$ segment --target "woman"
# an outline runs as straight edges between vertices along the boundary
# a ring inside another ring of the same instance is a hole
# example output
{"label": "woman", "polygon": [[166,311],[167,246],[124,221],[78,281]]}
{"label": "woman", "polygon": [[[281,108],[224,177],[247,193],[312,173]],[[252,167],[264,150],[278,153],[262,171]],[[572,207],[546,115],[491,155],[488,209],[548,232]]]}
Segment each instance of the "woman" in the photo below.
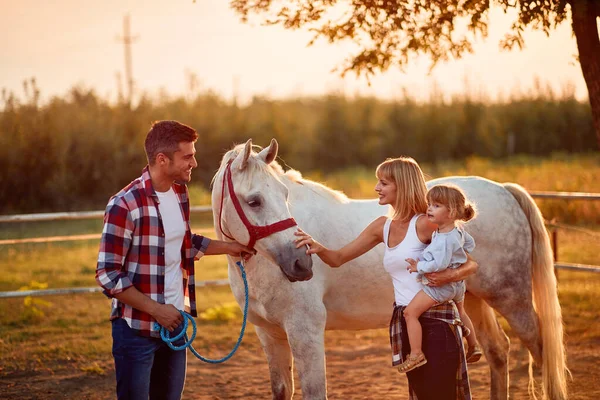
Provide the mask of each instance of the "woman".
{"label": "woman", "polygon": [[[298,229],[297,247],[308,245],[307,254],[316,254],[330,267],[337,267],[365,253],[380,243],[385,243],[384,267],[392,278],[395,295],[395,302],[390,327],[390,338],[392,349],[392,365],[401,365],[410,350],[403,310],[423,287],[407,269],[409,258],[418,259],[420,254],[430,241],[437,226],[429,221],[425,215],[427,208],[425,179],[419,166],[412,158],[402,157],[385,161],[377,167],[376,174],[378,181],[375,188],[381,205],[391,205],[391,217],[380,217],[368,225],[355,240],[339,250],[331,250],[316,241],[309,235]],[[407,373],[411,395],[421,400],[454,400],[471,398],[460,329],[456,329],[455,321],[459,320],[459,314],[453,302],[434,306],[423,314],[420,319],[423,331],[423,351],[429,362]],[[470,259],[460,267],[426,275],[430,285],[438,286],[449,282],[462,280],[477,270],[477,264]]]}

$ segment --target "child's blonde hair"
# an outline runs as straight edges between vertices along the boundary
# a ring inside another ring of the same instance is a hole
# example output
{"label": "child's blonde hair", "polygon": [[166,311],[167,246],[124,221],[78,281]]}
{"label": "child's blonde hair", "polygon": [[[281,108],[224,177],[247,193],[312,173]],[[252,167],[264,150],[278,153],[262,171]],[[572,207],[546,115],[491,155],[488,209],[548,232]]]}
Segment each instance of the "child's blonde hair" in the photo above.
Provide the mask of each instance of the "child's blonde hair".
{"label": "child's blonde hair", "polygon": [[465,194],[458,186],[451,184],[442,184],[431,187],[427,194],[427,199],[428,203],[436,203],[444,205],[448,208],[451,216],[459,220],[466,222],[474,218],[477,213],[475,205],[467,199]]}
{"label": "child's blonde hair", "polygon": [[416,214],[421,214],[426,212],[427,208],[426,196],[427,190],[423,173],[416,161],[409,157],[402,157],[398,158],[388,158],[377,167],[376,172],[378,179],[384,178],[393,181],[396,186],[396,202],[392,204],[393,212],[390,218],[406,221]]}

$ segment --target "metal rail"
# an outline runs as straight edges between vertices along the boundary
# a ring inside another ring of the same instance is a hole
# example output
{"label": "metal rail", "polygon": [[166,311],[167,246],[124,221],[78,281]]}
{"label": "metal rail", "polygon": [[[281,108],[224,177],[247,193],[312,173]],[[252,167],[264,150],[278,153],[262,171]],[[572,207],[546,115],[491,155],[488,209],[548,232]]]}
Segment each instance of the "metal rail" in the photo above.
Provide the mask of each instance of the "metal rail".
{"label": "metal rail", "polygon": [[[66,220],[99,219],[104,216],[104,211],[86,211],[82,212],[70,212],[48,213],[19,214],[13,215],[0,215],[0,223],[21,222],[36,222],[43,221]],[[596,193],[569,192],[530,191],[529,193],[533,198],[548,199],[583,200],[600,200],[600,194]],[[190,208],[191,212],[209,212],[213,210],[210,206],[195,206]]]}
{"label": "metal rail", "polygon": [[40,237],[17,239],[6,239],[0,240],[0,245],[10,245],[30,243],[37,243],[60,242],[69,241],[92,240],[97,240],[101,238],[101,234],[86,234],[84,235],[55,236],[49,237]]}
{"label": "metal rail", "polygon": [[573,263],[567,263],[561,262],[559,263],[555,263],[555,269],[573,270],[578,271],[591,272],[596,273],[600,273],[600,267],[593,265],[589,265]]}
{"label": "metal rail", "polygon": [[[102,288],[98,287],[77,287],[75,288],[64,288],[54,289],[34,290],[12,291],[0,292],[0,298],[12,298],[32,296],[37,296],[62,295],[69,294],[92,293],[97,293],[102,291]],[[571,270],[596,273],[600,273],[600,267],[590,265],[567,263],[556,263],[554,268],[559,269]],[[211,286],[215,287],[229,285],[229,279],[222,279],[220,280],[212,280],[195,282],[196,287],[207,287]]]}
{"label": "metal rail", "polygon": [[[85,211],[83,212],[70,212],[48,213],[19,214],[13,215],[0,215],[0,223],[23,222],[56,221],[54,220],[72,220],[95,219],[102,219],[104,215],[104,211]],[[210,206],[194,206],[190,208],[190,212],[208,212],[213,210]]]}
{"label": "metal rail", "polygon": [[530,191],[529,193],[533,198],[548,199],[553,199],[576,200],[600,200],[600,194],[594,193],[572,192],[557,192],[535,191]]}
{"label": "metal rail", "polygon": [[[34,214],[0,215],[0,223],[27,222],[64,220],[98,219],[103,217],[105,211],[89,211],[83,212],[39,213]],[[80,287],[78,288],[68,288],[37,290],[14,291],[0,292],[0,298],[8,298],[32,296],[39,296],[102,292],[100,287]],[[553,192],[531,191],[530,194],[533,198],[548,199],[581,200],[600,200],[600,194],[576,192]],[[0,240],[0,245],[7,244],[35,243],[61,241],[97,239],[101,235],[95,234],[87,235],[60,236],[40,238],[14,239]],[[554,264],[556,269],[562,269],[596,273],[600,273],[600,266],[558,262]],[[197,287],[222,286],[230,282],[226,279],[195,282]],[[213,210],[210,206],[196,206],[190,208],[190,212],[209,212]]]}
{"label": "metal rail", "polygon": [[[75,288],[60,288],[54,289],[32,290],[12,291],[0,292],[0,298],[9,298],[33,296],[38,296],[61,295],[67,294],[90,293],[95,293],[102,292],[102,287],[77,287]],[[195,287],[224,286],[229,284],[229,279],[222,279],[220,280],[214,280],[200,281],[195,283]]]}

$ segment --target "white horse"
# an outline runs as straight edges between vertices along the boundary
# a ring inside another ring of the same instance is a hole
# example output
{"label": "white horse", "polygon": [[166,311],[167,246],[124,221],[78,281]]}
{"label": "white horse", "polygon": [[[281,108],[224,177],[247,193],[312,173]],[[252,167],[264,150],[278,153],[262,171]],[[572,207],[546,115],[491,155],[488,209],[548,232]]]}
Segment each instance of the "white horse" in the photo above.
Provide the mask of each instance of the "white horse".
{"label": "white horse", "polygon": [[[246,268],[250,294],[248,320],[254,324],[268,361],[273,399],[291,399],[294,391],[292,367],[295,362],[304,399],[327,399],[325,366],[324,333],[326,329],[353,330],[388,327],[393,299],[392,282],[382,266],[383,249],[381,245],[338,269],[329,268],[316,257],[312,261],[303,248],[295,249],[293,223],[288,220],[292,215],[300,227],[329,248],[340,248],[356,237],[371,221],[388,211],[375,201],[353,200],[320,184],[304,179],[295,171],[285,172],[275,161],[279,145],[275,141],[258,153],[253,152],[251,140],[226,152],[213,181],[212,199],[215,226],[220,239],[224,234],[243,243],[254,242],[258,254],[249,261]],[[478,177],[454,177],[432,180],[428,185],[445,182],[456,183],[478,207],[479,215],[465,227],[476,240],[477,246],[472,256],[479,262],[478,272],[467,280],[468,295],[466,303],[491,370],[491,399],[508,399],[508,363],[509,341],[494,315],[494,309],[504,316],[542,371],[543,396],[553,400],[566,398],[566,370],[562,322],[550,245],[540,212],[529,195],[518,185],[497,183]],[[236,300],[241,305],[244,300],[244,286],[234,258],[229,258],[229,281]],[[286,220],[276,228],[264,226]],[[233,198],[239,201],[237,210]]]}

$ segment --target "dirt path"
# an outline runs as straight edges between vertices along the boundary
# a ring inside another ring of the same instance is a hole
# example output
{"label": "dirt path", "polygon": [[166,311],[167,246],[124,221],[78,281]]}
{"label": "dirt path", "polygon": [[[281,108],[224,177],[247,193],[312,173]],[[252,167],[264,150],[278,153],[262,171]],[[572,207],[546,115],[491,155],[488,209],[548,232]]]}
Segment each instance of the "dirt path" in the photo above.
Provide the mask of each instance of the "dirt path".
{"label": "dirt path", "polygon": [[[384,330],[360,332],[330,332],[326,336],[328,393],[329,399],[407,399],[406,379],[389,366],[389,351]],[[238,353],[227,363],[219,365],[207,365],[191,357],[188,362],[188,376],[183,399],[270,399],[270,388],[268,370],[264,355],[254,334],[249,334],[245,339]],[[33,372],[29,371],[4,374],[0,371],[0,399],[82,399],[97,400],[114,398],[114,381],[111,360],[107,359],[99,363],[107,372],[102,375],[83,373],[75,366],[53,373],[51,368]],[[570,387],[570,400],[600,399],[600,339],[570,338],[568,345],[568,358],[573,377]],[[513,339],[511,355],[511,399],[527,399],[527,376],[526,353],[522,350],[519,342]],[[474,399],[489,399],[489,371],[485,360],[469,368]],[[297,376],[295,398],[302,398]],[[223,354],[227,351],[223,344]]]}

